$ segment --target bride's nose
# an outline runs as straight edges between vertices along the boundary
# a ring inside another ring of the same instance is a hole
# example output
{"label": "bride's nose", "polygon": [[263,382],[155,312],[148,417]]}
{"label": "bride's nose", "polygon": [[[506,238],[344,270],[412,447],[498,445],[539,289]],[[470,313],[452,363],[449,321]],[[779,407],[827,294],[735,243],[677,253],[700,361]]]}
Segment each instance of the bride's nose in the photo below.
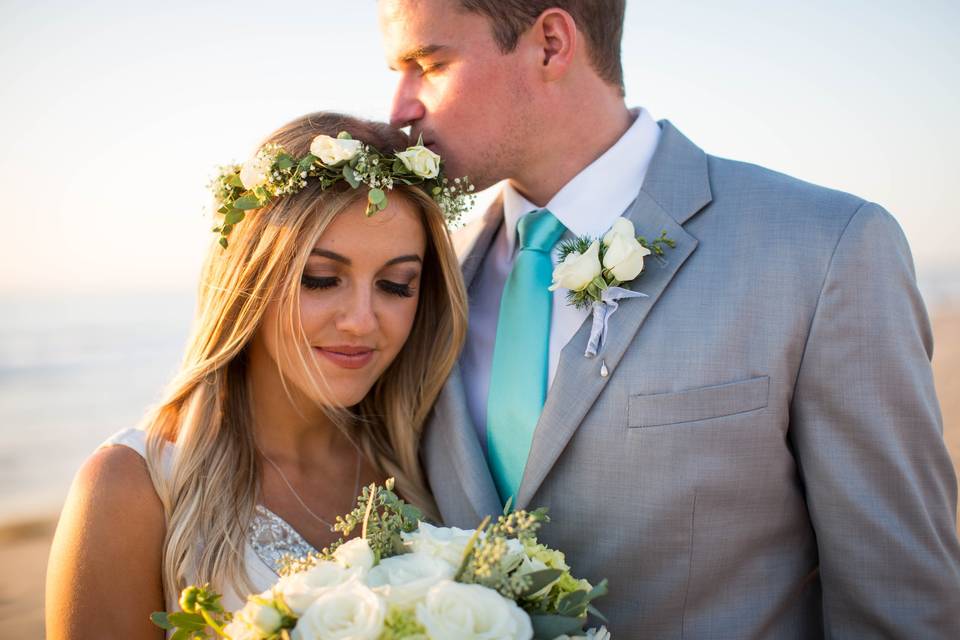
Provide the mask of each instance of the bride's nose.
{"label": "bride's nose", "polygon": [[367,287],[355,287],[351,293],[344,302],[344,306],[339,311],[336,321],[336,327],[338,331],[359,336],[368,335],[375,331],[378,326],[378,320],[373,306],[374,300],[371,289]]}
{"label": "bride's nose", "polygon": [[417,90],[418,80],[405,73],[401,76],[392,101],[390,120],[392,126],[400,128],[410,125],[422,119],[425,114],[425,107],[418,97]]}

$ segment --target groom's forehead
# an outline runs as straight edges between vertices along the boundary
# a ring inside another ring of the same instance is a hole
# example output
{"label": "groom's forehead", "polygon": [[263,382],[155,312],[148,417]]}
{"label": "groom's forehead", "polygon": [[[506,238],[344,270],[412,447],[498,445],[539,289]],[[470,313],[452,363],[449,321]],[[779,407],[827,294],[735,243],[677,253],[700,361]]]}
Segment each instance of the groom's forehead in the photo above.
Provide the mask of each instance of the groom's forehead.
{"label": "groom's forehead", "polygon": [[484,34],[488,32],[485,18],[462,8],[457,0],[379,0],[379,21],[390,63],[414,59],[430,52],[456,48],[467,40],[473,40],[479,31]]}

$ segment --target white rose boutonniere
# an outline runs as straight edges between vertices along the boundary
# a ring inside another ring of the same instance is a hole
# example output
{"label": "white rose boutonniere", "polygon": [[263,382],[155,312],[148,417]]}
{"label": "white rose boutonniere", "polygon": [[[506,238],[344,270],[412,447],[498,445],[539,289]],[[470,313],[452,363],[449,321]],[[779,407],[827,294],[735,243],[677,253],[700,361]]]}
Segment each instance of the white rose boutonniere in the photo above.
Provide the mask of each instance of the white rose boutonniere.
{"label": "white rose boutonniere", "polygon": [[615,279],[621,282],[626,282],[634,279],[641,273],[644,267],[644,257],[651,254],[651,250],[641,244],[637,239],[632,222],[626,218],[620,217],[615,223],[613,227],[603,238],[603,243],[606,248],[603,261],[604,268],[609,270]]}
{"label": "white rose boutonniere", "polygon": [[406,168],[422,178],[434,178],[439,174],[440,168],[440,156],[422,145],[419,144],[404,151],[396,153],[396,157],[401,161]]}
{"label": "white rose boutonniere", "polygon": [[310,153],[317,158],[326,166],[336,166],[351,160],[361,151],[362,141],[339,137],[335,138],[327,135],[319,135],[311,142]]}
{"label": "white rose boutonniere", "polygon": [[664,256],[664,246],[674,248],[676,243],[662,232],[660,237],[651,242],[635,234],[634,224],[627,218],[619,217],[601,240],[582,237],[561,243],[559,251],[559,262],[554,270],[551,291],[561,287],[568,289],[568,302],[578,308],[592,307],[593,325],[585,356],[594,357],[602,347],[610,316],[618,307],[619,300],[647,295],[619,286],[637,278],[644,271],[644,258],[649,255]]}
{"label": "white rose boutonniere", "polygon": [[553,284],[548,288],[552,291],[562,287],[574,291],[584,290],[596,278],[601,275],[602,267],[599,255],[601,244],[594,240],[582,254],[574,251],[569,252],[555,268],[553,275]]}

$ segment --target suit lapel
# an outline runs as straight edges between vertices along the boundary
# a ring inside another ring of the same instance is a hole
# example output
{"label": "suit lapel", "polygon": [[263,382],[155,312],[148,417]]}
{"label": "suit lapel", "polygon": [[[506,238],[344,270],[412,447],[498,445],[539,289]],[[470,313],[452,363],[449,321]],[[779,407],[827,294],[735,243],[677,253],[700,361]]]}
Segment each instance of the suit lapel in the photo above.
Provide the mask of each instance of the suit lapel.
{"label": "suit lapel", "polygon": [[[517,499],[517,508],[526,508],[597,398],[613,375],[623,355],[651,310],[697,245],[697,240],[680,226],[711,201],[706,156],[668,123],[664,121],[660,141],[641,191],[625,215],[633,221],[638,233],[652,239],[664,231],[677,243],[675,248],[667,251],[664,262],[649,258],[643,273],[630,287],[649,296],[622,301],[619,309],[610,319],[605,345],[595,358],[586,358],[584,354],[592,323],[589,317],[561,352],[559,365],[536,428]],[[599,374],[603,363],[610,372],[605,378]]]}
{"label": "suit lapel", "polygon": [[[435,405],[434,414],[424,436],[424,461],[438,505],[445,516],[462,512],[463,494],[467,496],[470,507],[475,513],[465,522],[454,522],[465,527],[475,527],[484,516],[497,514],[503,510],[481,446],[468,411],[462,374],[458,365],[451,374]],[[485,256],[502,223],[502,200],[498,197],[482,217],[453,235],[453,243],[461,262],[465,285],[468,289],[479,271]],[[463,491],[456,491],[458,485]]]}

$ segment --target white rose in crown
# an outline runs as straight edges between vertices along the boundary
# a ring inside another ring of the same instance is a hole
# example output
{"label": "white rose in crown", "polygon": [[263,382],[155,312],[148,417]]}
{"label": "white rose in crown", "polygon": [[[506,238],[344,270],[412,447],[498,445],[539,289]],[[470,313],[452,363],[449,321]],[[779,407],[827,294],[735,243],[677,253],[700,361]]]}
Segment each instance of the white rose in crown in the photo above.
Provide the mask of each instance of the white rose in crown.
{"label": "white rose in crown", "polygon": [[239,175],[240,180],[246,190],[250,190],[263,185],[268,181],[272,165],[274,161],[273,156],[261,150],[246,162],[241,168]]}
{"label": "white rose in crown", "polygon": [[324,561],[307,570],[282,577],[276,587],[276,591],[282,596],[284,601],[297,616],[301,616],[314,601],[329,589],[340,585],[348,581],[355,574],[335,562]]}
{"label": "white rose in crown", "polygon": [[376,640],[383,630],[387,607],[383,599],[358,580],[352,580],[338,588],[325,593],[318,598],[299,619],[291,635],[294,640],[308,640],[325,639]]}
{"label": "white rose in crown", "polygon": [[644,257],[651,254],[650,250],[642,245],[637,239],[633,223],[628,219],[621,217],[614,224],[610,231],[604,236],[603,243],[606,249],[603,259],[603,267],[611,272],[616,280],[623,282],[632,280],[640,274],[644,267]]}
{"label": "white rose in crown", "polygon": [[408,608],[420,601],[431,587],[442,580],[452,580],[456,569],[446,561],[428,554],[415,552],[386,558],[371,570],[366,577],[366,584],[384,598],[389,606]]}
{"label": "white rose in crown", "polygon": [[598,276],[602,274],[602,267],[599,256],[600,243],[595,240],[583,254],[572,250],[561,263],[556,266],[553,272],[553,283],[548,289],[552,291],[562,287],[574,291],[580,291],[584,289]]}
{"label": "white rose in crown", "polygon": [[439,174],[441,157],[422,145],[418,145],[401,152],[396,153],[396,157],[400,159],[404,166],[418,176],[428,179],[435,178]]}
{"label": "white rose in crown", "polygon": [[494,590],[473,584],[463,584],[445,580],[431,588],[424,599],[416,608],[416,619],[426,629],[428,637],[434,640],[528,640],[534,637],[530,618],[515,602],[504,597]]}
{"label": "white rose in crown", "polygon": [[345,138],[336,138],[326,135],[319,135],[312,141],[309,152],[327,166],[335,166],[350,161],[360,152],[362,145],[361,141]]}

